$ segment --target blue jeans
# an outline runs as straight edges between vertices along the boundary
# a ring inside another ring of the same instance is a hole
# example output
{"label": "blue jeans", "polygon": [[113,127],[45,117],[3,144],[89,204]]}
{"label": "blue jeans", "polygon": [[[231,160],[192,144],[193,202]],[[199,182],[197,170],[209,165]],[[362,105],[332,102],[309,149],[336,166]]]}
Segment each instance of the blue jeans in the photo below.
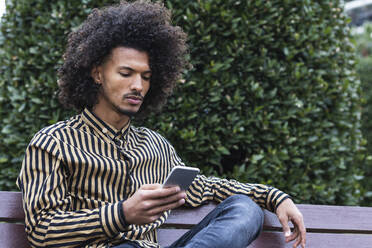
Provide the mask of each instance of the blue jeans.
{"label": "blue jeans", "polygon": [[[261,231],[263,226],[264,214],[260,207],[247,196],[243,195],[236,195],[228,198],[221,203],[212,211],[198,224],[167,248],[227,248],[244,248],[257,238]],[[119,248],[140,247],[133,242],[127,243],[115,247]]]}

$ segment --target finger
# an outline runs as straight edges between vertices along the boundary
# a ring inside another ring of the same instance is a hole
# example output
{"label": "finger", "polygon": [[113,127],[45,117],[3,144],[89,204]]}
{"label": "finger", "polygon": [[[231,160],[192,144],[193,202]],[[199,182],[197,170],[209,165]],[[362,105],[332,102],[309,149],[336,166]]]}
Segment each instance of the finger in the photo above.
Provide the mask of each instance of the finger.
{"label": "finger", "polygon": [[153,190],[158,189],[162,187],[160,184],[145,184],[141,186],[140,189],[149,190]]}
{"label": "finger", "polygon": [[147,199],[156,199],[169,197],[176,194],[180,192],[180,190],[179,186],[170,187],[164,188],[160,186],[160,188],[154,188],[151,190],[147,190],[143,191],[144,197]]}
{"label": "finger", "polygon": [[286,242],[288,242],[287,239],[291,234],[290,228],[288,224],[288,218],[285,216],[278,216],[278,218],[282,226],[283,232],[286,239]]}
{"label": "finger", "polygon": [[156,199],[150,201],[151,205],[152,206],[147,209],[155,209],[155,208],[163,206],[177,202],[182,199],[185,199],[186,197],[186,196],[185,192],[180,192],[180,193],[172,195],[168,197]]}
{"label": "finger", "polygon": [[299,227],[300,234],[301,240],[301,244],[302,248],[305,248],[306,242],[306,229],[302,220],[303,225]]}
{"label": "finger", "polygon": [[292,233],[291,235],[286,238],[286,242],[289,242],[294,240],[299,237],[299,232],[297,228],[295,228]]}
{"label": "finger", "polygon": [[158,215],[166,211],[179,207],[185,203],[185,199],[179,199],[181,200],[164,205],[154,208],[148,211],[148,213],[150,216],[154,215]]}
{"label": "finger", "polygon": [[299,242],[298,246],[301,242],[301,246],[304,247],[305,247],[306,241],[306,230],[302,216],[301,216],[298,218],[294,219],[293,223],[299,234]]}
{"label": "finger", "polygon": [[301,236],[299,235],[293,246],[293,248],[296,248],[300,245],[301,241]]}
{"label": "finger", "polygon": [[290,242],[296,239],[297,240],[301,238],[300,234],[298,230],[294,230],[291,236],[288,237],[288,242]]}
{"label": "finger", "polygon": [[176,185],[173,186],[163,187],[163,185],[157,183],[155,184],[145,184],[140,187],[140,189],[147,190],[155,190],[162,189],[175,188],[179,187],[178,188],[180,187]]}
{"label": "finger", "polygon": [[143,225],[141,224],[146,224],[154,222],[162,216],[160,215],[156,215],[148,216],[142,215],[142,217],[141,221],[140,221],[137,223],[135,224]]}
{"label": "finger", "polygon": [[152,196],[153,196],[153,199],[166,198],[173,196],[171,195],[176,195],[180,193],[181,190],[179,186],[175,186],[173,187],[169,187],[165,188],[157,189]]}
{"label": "finger", "polygon": [[306,244],[306,237],[302,237],[301,243],[301,247],[304,248],[305,248]]}

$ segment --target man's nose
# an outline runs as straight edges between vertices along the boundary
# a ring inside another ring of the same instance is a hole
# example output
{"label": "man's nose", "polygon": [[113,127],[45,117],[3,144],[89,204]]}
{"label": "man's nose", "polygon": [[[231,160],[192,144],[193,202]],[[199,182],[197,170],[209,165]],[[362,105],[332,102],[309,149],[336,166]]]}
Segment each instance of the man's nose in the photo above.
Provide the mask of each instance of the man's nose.
{"label": "man's nose", "polygon": [[135,75],[131,84],[131,90],[139,92],[141,92],[143,88],[143,84],[141,75],[136,75],[136,77]]}

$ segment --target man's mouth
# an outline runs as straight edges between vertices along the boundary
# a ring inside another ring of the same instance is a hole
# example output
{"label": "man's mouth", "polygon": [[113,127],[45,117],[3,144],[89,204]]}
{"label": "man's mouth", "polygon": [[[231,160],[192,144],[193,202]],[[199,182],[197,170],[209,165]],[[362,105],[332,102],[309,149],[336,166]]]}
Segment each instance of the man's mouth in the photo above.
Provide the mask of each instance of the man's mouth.
{"label": "man's mouth", "polygon": [[125,96],[125,98],[130,104],[135,105],[141,104],[143,100],[143,97],[142,96],[134,95],[129,95]]}

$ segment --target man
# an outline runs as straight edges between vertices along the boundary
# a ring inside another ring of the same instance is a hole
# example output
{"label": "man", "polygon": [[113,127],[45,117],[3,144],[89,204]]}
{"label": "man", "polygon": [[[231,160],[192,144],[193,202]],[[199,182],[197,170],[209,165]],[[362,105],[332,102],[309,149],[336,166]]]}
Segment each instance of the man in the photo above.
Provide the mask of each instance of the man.
{"label": "man", "polygon": [[[170,12],[160,4],[141,1],[121,4],[94,11],[78,29],[70,34],[63,64],[59,72],[60,102],[83,112],[79,115],[40,130],[34,137],[27,148],[21,172],[17,182],[23,193],[26,219],[26,230],[31,246],[39,247],[157,247],[156,229],[164,223],[171,210],[185,204],[194,208],[212,200],[221,203],[201,223],[174,243],[171,247],[245,247],[257,237],[263,225],[263,214],[260,206],[276,213],[281,221],[287,241],[296,240],[292,247],[305,246],[305,231],[302,216],[288,195],[275,188],[264,185],[242,183],[199,175],[186,192],[180,191],[179,187],[162,188],[161,184],[174,166],[184,165],[169,142],[159,134],[146,128],[137,128],[131,125],[131,117],[135,115],[145,115],[160,108],[171,93],[186,63],[185,58],[187,48],[185,44],[186,36],[181,29],[170,24]],[[295,228],[291,235],[287,221],[292,221]]]}

